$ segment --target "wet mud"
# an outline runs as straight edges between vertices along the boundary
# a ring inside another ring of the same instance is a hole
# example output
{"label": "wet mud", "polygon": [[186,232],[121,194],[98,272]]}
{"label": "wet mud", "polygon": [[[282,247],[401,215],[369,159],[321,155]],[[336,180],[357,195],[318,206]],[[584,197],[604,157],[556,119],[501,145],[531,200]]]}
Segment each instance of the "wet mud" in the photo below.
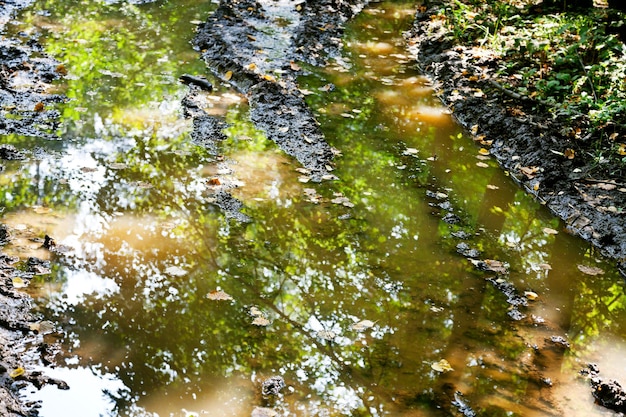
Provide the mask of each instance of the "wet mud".
{"label": "wet mud", "polygon": [[437,2],[430,2],[430,8],[417,13],[413,29],[406,34],[412,52],[421,70],[431,78],[443,103],[448,106],[459,123],[471,133],[477,142],[490,143],[489,152],[520,186],[564,221],[568,231],[590,242],[605,255],[616,260],[621,273],[626,277],[626,211],[626,186],[622,178],[615,178],[599,173],[591,161],[581,158],[567,159],[566,148],[574,149],[577,155],[585,155],[582,142],[561,133],[571,127],[571,121],[554,118],[542,103],[509,95],[493,80],[492,69],[496,68],[496,57],[468,46],[452,45],[445,39],[436,19],[430,19],[436,12]]}
{"label": "wet mud", "polygon": [[[18,289],[45,267],[36,257],[25,261],[5,254],[2,248],[12,240],[10,229],[0,224],[0,415],[8,417],[38,415],[36,404],[26,403],[16,394],[21,387],[29,385],[40,387],[46,384],[54,384],[61,388],[67,388],[65,383],[45,377],[45,373],[32,370],[35,365],[50,365],[58,348],[44,341],[44,334],[52,330],[45,324],[43,332],[40,320],[32,311],[31,297]],[[59,121],[59,112],[48,108],[49,104],[62,101],[62,96],[46,93],[52,81],[65,73],[65,69],[57,62],[42,55],[42,48],[35,38],[20,34],[0,39],[0,135],[24,135],[54,139]],[[7,23],[13,18],[15,12],[32,2],[4,1],[0,5],[0,32],[5,32]],[[3,161],[25,159],[33,150],[20,149],[5,143],[0,143],[0,176],[3,169]]]}
{"label": "wet mud", "polygon": [[[312,181],[317,182],[335,178],[330,172],[334,155],[296,83],[296,78],[303,70],[296,61],[322,66],[332,57],[340,52],[341,45],[342,25],[357,13],[368,2],[360,1],[326,0],[277,5],[267,1],[222,1],[219,7],[199,29],[194,42],[210,70],[214,75],[246,96],[250,107],[250,117],[257,128],[261,130],[285,152],[296,160],[307,170]],[[202,140],[211,148],[211,142],[220,141],[220,133],[209,130],[205,133],[195,130],[196,137],[202,136]]]}

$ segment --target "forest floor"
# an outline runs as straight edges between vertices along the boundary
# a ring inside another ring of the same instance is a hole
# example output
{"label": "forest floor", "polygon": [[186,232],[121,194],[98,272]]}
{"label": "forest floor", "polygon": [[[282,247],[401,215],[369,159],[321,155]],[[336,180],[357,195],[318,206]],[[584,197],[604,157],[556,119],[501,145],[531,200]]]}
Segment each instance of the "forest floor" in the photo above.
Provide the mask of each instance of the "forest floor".
{"label": "forest floor", "polygon": [[[438,94],[457,119],[476,138],[477,146],[486,148],[521,186],[566,222],[569,231],[591,242],[604,254],[616,260],[626,275],[626,240],[626,185],[624,179],[607,176],[607,170],[599,171],[593,160],[580,157],[569,158],[569,149],[575,149],[578,155],[584,154],[580,144],[563,132],[569,127],[568,120],[555,117],[535,101],[518,97],[499,86],[488,69],[498,65],[498,57],[484,49],[452,43],[443,36],[437,10],[423,8],[418,14],[413,29],[406,35],[419,66],[433,79]],[[295,12],[295,23],[281,28],[291,41],[286,54],[269,54],[276,57],[270,62],[257,56],[259,51],[285,47],[264,37],[263,27],[277,22],[272,10],[253,0],[242,0],[237,2],[223,1],[218,9],[198,31],[195,44],[213,74],[248,97],[252,121],[285,152],[300,162],[312,182],[334,178],[328,169],[334,156],[296,84],[301,69],[297,61],[321,66],[341,52],[342,26],[365,6],[365,0],[324,0],[303,2]],[[31,300],[16,288],[21,279],[27,279],[43,266],[39,259],[17,259],[2,253],[2,247],[11,241],[11,231],[0,224],[0,415],[9,417],[38,415],[36,405],[24,403],[18,396],[19,389],[29,383],[38,386],[49,382],[65,389],[63,382],[47,379],[44,374],[30,369],[30,364],[52,364],[56,347],[46,344],[41,336],[41,324],[31,310]],[[41,50],[34,38],[4,39],[0,43],[0,134],[47,136],[54,132],[60,115],[46,105],[63,99],[45,92],[51,81],[64,74],[65,69],[53,60],[41,57]],[[186,115],[193,119],[192,140],[212,151],[223,138],[224,121],[202,113],[196,101],[196,90],[192,88],[183,103]],[[215,204],[229,216],[246,221],[240,210],[241,204],[226,192],[216,197]],[[23,158],[34,150],[18,149],[0,143],[0,160]],[[0,7],[0,22],[6,23],[13,10],[27,4],[5,0]],[[13,86],[14,79],[30,80],[27,88]],[[54,243],[42,239],[42,247],[54,251]]]}

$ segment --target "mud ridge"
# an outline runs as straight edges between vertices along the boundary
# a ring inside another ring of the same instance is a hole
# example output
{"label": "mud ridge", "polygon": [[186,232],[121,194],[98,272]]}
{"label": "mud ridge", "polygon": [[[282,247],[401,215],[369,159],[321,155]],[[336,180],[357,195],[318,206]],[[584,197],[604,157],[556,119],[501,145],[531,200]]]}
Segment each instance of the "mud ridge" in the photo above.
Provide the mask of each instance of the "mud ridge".
{"label": "mud ridge", "polygon": [[568,231],[590,242],[606,256],[616,260],[621,273],[626,277],[626,213],[619,210],[626,207],[626,185],[617,178],[593,178],[593,167],[581,158],[568,159],[564,155],[567,148],[577,148],[578,144],[560,132],[569,122],[551,116],[541,103],[513,98],[494,84],[492,71],[496,66],[496,58],[485,51],[448,42],[435,19],[431,19],[438,9],[437,2],[430,2],[430,8],[417,13],[413,28],[406,35],[412,53],[422,71],[433,80],[439,96],[461,125],[474,135],[475,139],[485,138],[493,141],[489,150],[498,162],[525,191],[532,195],[566,223]]}
{"label": "mud ridge", "polygon": [[330,173],[334,155],[296,83],[296,78],[301,69],[294,61],[299,60],[315,65],[324,65],[330,57],[339,53],[341,46],[342,25],[362,8],[368,2],[336,0],[279,3],[267,1],[242,0],[238,1],[221,1],[219,7],[198,30],[194,43],[213,74],[246,96],[249,102],[251,121],[287,154],[293,157],[307,170],[313,182],[336,178]]}

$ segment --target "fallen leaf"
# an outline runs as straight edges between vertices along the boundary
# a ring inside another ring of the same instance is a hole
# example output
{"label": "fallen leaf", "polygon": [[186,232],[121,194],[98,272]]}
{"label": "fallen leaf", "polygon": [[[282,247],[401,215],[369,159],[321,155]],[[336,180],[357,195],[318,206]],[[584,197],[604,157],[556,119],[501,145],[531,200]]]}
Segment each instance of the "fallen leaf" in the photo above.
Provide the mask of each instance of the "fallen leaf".
{"label": "fallen leaf", "polygon": [[227,82],[228,81],[232,78],[233,74],[233,72],[231,71],[227,71],[224,76],[224,78]]}
{"label": "fallen leaf", "polygon": [[29,326],[30,330],[36,332],[40,334],[48,334],[54,332],[55,328],[54,323],[50,322],[52,321],[45,320],[40,322],[35,323],[31,323]]}
{"label": "fallen leaf", "polygon": [[270,321],[266,318],[263,316],[258,316],[253,320],[252,324],[257,326],[264,327],[269,325],[270,323]]}
{"label": "fallen leaf", "polygon": [[221,185],[221,182],[219,178],[215,177],[210,179],[207,181],[208,184],[213,186],[217,186]]}
{"label": "fallen leaf", "polygon": [[253,71],[257,69],[258,68],[256,64],[255,63],[251,63],[246,66],[247,69]]}
{"label": "fallen leaf", "polygon": [[539,268],[545,270],[551,270],[552,268],[550,264],[544,263],[542,263],[538,265]]}
{"label": "fallen leaf", "polygon": [[252,41],[256,41],[256,38],[253,36],[249,34],[247,34],[247,38]]}
{"label": "fallen leaf", "polygon": [[14,288],[22,288],[27,287],[28,283],[26,281],[19,277],[13,277],[12,279],[12,283]]}
{"label": "fallen leaf", "polygon": [[580,263],[577,267],[582,273],[593,276],[600,275],[604,274],[604,270],[600,268],[592,266],[580,265]]}
{"label": "fallen leaf", "polygon": [[520,170],[526,177],[530,179],[534,178],[539,168],[535,166],[531,166],[533,167],[521,167]]}
{"label": "fallen leaf", "polygon": [[548,235],[555,235],[559,233],[557,230],[548,227],[544,227],[546,228],[543,228],[543,232]]}
{"label": "fallen leaf", "polygon": [[[264,407],[255,407],[251,414],[251,417],[274,417],[278,416],[278,412],[272,409]],[[302,6],[298,6],[296,7],[300,7]]]}
{"label": "fallen leaf", "polygon": [[331,341],[336,337],[336,334],[332,331],[324,330],[316,332],[318,333],[315,334],[322,339],[326,340]]}
{"label": "fallen leaf", "polygon": [[363,320],[359,322],[352,325],[351,328],[352,330],[360,332],[368,329],[374,326],[375,322],[368,320]]}
{"label": "fallen leaf", "polygon": [[534,292],[530,291],[525,291],[524,294],[526,297],[528,299],[532,301],[532,300],[536,300],[538,298],[538,294]]}
{"label": "fallen leaf", "polygon": [[453,371],[453,369],[449,363],[446,359],[441,359],[441,360],[432,364],[431,367],[434,370],[438,372],[444,373],[445,372]]}
{"label": "fallen leaf", "polygon": [[10,377],[14,379],[24,374],[25,373],[25,369],[21,367],[19,367],[15,369],[9,374]]}
{"label": "fallen leaf", "polygon": [[298,64],[293,61],[290,61],[290,66],[293,71],[300,71],[301,69],[301,68]]}
{"label": "fallen leaf", "polygon": [[115,170],[119,170],[128,168],[128,165],[124,163],[118,163],[114,162],[109,164],[108,163],[108,167]]}
{"label": "fallen leaf", "polygon": [[249,310],[249,314],[254,317],[263,316],[263,312],[257,307],[256,306],[252,306]]}
{"label": "fallen leaf", "polygon": [[34,107],[34,111],[38,112],[42,112],[44,110],[45,106],[43,102],[37,102]]}
{"label": "fallen leaf", "polygon": [[487,189],[494,190],[498,190],[499,188],[498,186],[490,184],[486,185]]}
{"label": "fallen leaf", "polygon": [[478,167],[483,168],[487,168],[490,166],[487,163],[483,162],[477,162],[476,165]]}
{"label": "fallen leaf", "polygon": [[187,274],[186,270],[178,266],[170,266],[165,269],[165,273],[169,275],[176,276],[183,276]]}
{"label": "fallen leaf", "polygon": [[617,153],[620,155],[625,156],[626,154],[626,144],[622,143],[618,146],[617,151]]}
{"label": "fallen leaf", "polygon": [[418,149],[414,148],[407,148],[403,153],[403,155],[414,155],[418,154]]}
{"label": "fallen leaf", "polygon": [[483,155],[487,156],[485,155],[490,155],[490,151],[489,150],[485,148],[482,148],[479,150],[479,154]]}
{"label": "fallen leaf", "polygon": [[564,156],[568,159],[574,159],[575,155],[575,151],[573,149],[569,148],[564,151]]}
{"label": "fallen leaf", "polygon": [[207,294],[207,298],[214,301],[226,301],[233,300],[233,298],[228,294],[223,291],[219,290],[213,290]]}

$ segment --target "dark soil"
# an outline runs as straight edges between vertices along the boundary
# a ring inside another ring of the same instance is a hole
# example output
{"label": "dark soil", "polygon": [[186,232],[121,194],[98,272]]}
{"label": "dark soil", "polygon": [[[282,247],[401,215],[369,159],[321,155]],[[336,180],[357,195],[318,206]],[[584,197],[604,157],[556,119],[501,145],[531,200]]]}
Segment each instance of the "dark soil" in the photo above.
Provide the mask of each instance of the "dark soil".
{"label": "dark soil", "polygon": [[477,141],[481,139],[492,141],[490,152],[518,184],[565,222],[568,231],[590,242],[605,255],[616,260],[622,274],[626,277],[626,186],[623,178],[598,177],[598,172],[591,162],[581,158],[569,159],[563,155],[568,148],[576,148],[581,145],[561,133],[570,122],[556,118],[541,103],[528,99],[514,98],[493,81],[490,70],[496,67],[496,57],[468,46],[451,44],[444,36],[436,19],[430,19],[437,9],[437,1],[429,2],[430,8],[417,13],[414,25],[407,37],[420,68],[433,80],[440,99],[449,107],[460,124],[473,134]]}

